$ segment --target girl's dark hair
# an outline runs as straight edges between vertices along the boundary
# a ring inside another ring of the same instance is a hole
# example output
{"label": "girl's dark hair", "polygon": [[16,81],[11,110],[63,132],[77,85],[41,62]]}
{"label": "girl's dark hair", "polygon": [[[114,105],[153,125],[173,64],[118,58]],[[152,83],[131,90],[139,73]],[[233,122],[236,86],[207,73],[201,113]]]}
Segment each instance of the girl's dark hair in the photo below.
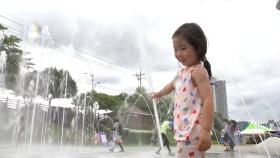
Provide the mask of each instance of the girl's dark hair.
{"label": "girl's dark hair", "polygon": [[203,31],[199,25],[195,23],[186,23],[182,25],[174,32],[172,38],[179,37],[181,37],[185,39],[196,51],[200,61],[203,61],[204,64],[203,64],[208,73],[209,77],[209,79],[212,77],[211,66],[209,62],[206,58],[207,46],[207,40],[205,35]]}

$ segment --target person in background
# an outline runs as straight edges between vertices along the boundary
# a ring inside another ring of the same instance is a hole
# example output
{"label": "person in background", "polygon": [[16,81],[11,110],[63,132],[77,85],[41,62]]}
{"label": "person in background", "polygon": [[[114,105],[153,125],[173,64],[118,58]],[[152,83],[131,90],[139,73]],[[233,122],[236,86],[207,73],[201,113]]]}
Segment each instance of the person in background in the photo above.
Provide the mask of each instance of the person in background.
{"label": "person in background", "polygon": [[116,145],[117,144],[119,145],[121,149],[120,152],[124,152],[123,144],[122,139],[122,135],[123,131],[122,126],[119,122],[119,119],[115,119],[114,122],[114,126],[115,127],[111,128],[113,135],[113,139],[112,146],[109,150],[112,152],[113,152]]}
{"label": "person in background", "polygon": [[225,152],[230,151],[229,146],[229,135],[228,130],[230,123],[228,120],[225,120],[225,125],[223,130],[224,132],[224,140],[223,138],[224,144],[226,148],[224,151],[227,151]]}
{"label": "person in background", "polygon": [[228,139],[230,150],[230,151],[234,151],[235,141],[235,136],[234,134],[236,130],[237,122],[235,120],[231,120],[230,123],[228,130],[229,139]]}
{"label": "person in background", "polygon": [[[167,137],[167,134],[168,130],[172,130],[173,132],[173,121],[164,121],[160,128],[161,136],[162,134],[163,145],[167,147],[168,151],[170,156],[174,156],[175,154],[171,152],[169,141]],[[161,146],[156,152],[156,154],[160,154],[161,148]]]}

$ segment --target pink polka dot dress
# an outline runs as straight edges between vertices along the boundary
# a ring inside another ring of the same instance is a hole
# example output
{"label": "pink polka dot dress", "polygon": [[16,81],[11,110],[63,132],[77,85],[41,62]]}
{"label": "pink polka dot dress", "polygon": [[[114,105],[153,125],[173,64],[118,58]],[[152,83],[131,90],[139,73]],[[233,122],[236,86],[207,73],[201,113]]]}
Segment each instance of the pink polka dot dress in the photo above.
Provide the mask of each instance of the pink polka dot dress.
{"label": "pink polka dot dress", "polygon": [[192,73],[194,69],[200,66],[204,67],[200,64],[186,68],[182,68],[177,74],[175,80],[175,89],[174,112],[174,130],[175,138],[177,142],[178,153],[177,154],[179,158],[197,158],[201,157],[204,153],[199,152],[197,147],[198,145],[199,135],[201,127],[200,128],[201,114],[202,104],[202,100],[199,93],[198,88],[193,85],[191,78]]}

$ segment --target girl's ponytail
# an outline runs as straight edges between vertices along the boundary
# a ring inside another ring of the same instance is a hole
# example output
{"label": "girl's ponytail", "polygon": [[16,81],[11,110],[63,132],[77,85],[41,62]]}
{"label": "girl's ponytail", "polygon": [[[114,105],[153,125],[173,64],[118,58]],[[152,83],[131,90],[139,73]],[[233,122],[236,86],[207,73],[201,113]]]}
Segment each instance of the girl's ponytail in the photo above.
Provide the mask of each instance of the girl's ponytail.
{"label": "girl's ponytail", "polygon": [[209,79],[211,79],[212,75],[211,66],[208,60],[206,58],[203,62],[203,66],[204,66],[208,73]]}

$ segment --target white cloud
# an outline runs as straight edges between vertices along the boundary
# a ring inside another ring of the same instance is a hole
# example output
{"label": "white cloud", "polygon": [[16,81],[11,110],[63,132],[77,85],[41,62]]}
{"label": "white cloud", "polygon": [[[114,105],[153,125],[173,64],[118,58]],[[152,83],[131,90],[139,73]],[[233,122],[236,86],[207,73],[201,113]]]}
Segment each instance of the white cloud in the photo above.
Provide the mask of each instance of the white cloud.
{"label": "white cloud", "polygon": [[[40,21],[42,25],[50,25],[49,29],[53,37],[63,40],[67,44],[71,43],[89,51],[93,54],[105,58],[112,63],[119,63],[131,72],[114,68],[108,69],[95,65],[96,59],[84,54],[78,54],[90,60],[89,63],[75,59],[61,61],[63,54],[54,54],[49,64],[58,65],[69,68],[83,90],[90,89],[90,84],[80,75],[86,72],[95,73],[101,79],[108,78],[112,83],[106,82],[102,86],[112,89],[110,90],[97,85],[96,89],[105,92],[117,94],[119,89],[132,92],[138,83],[132,72],[136,73],[138,65],[142,65],[144,71],[152,76],[153,89],[158,90],[173,78],[177,70],[177,63],[173,54],[171,37],[176,28],[186,22],[196,22],[202,26],[208,38],[209,44],[208,57],[212,65],[213,73],[217,78],[226,80],[227,84],[229,112],[231,117],[238,120],[250,118],[240,102],[243,98],[253,118],[263,121],[272,118],[271,110],[260,113],[261,108],[266,108],[265,102],[269,102],[273,110],[279,109],[277,105],[277,100],[280,89],[279,77],[280,67],[277,65],[280,51],[279,43],[280,39],[280,16],[279,11],[275,9],[275,1],[251,0],[246,1],[240,0],[220,0],[212,1],[202,0],[150,1],[146,0],[90,1],[56,1],[52,0],[43,2],[30,0],[22,1],[11,0],[5,2],[4,11],[18,21],[23,22]],[[136,38],[129,38],[130,42],[118,37],[128,34]],[[148,80],[144,80],[143,84],[151,90],[151,85]],[[112,42],[104,42],[111,37],[115,40]],[[108,50],[99,51],[107,45]],[[127,58],[131,62],[122,62]],[[102,40],[101,35],[108,37]],[[130,49],[133,54],[128,54]],[[125,51],[120,51],[121,47]],[[94,51],[99,48],[98,52]],[[116,79],[112,79],[115,75]]]}

